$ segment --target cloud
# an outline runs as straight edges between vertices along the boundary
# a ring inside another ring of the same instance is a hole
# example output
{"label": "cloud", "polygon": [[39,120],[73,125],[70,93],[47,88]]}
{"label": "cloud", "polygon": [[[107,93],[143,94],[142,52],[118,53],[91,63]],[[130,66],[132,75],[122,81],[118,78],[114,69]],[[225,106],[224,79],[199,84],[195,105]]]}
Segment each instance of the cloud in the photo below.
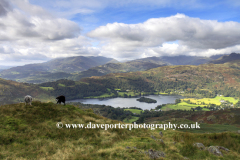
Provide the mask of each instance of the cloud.
{"label": "cloud", "polygon": [[56,18],[49,14],[41,8],[30,4],[26,1],[13,0],[15,7],[10,6],[10,3],[4,2],[5,6],[8,6],[8,10],[4,10],[8,12],[6,12],[4,17],[0,17],[0,30],[1,28],[0,35],[0,41],[7,40],[15,40],[27,38],[32,38],[44,40],[58,40],[68,38],[72,38],[78,36],[80,32],[80,27],[74,22],[61,18]]}
{"label": "cloud", "polygon": [[0,3],[0,16],[5,16],[10,8],[10,4],[5,0],[1,0]]}
{"label": "cloud", "polygon": [[159,47],[149,48],[145,50],[144,51],[145,55],[149,57],[152,56],[160,56],[158,55],[165,56],[174,56],[181,55],[200,56],[210,56],[218,54],[223,54],[235,52],[240,52],[240,45],[236,45],[232,47],[228,47],[221,49],[207,49],[191,48],[185,45],[176,44],[176,43],[171,44],[167,43],[163,43],[163,45]]}
{"label": "cloud", "polygon": [[13,43],[14,42],[7,42],[1,43],[0,52],[0,64],[1,64],[10,65],[5,63],[12,63],[15,65],[20,65],[32,63],[38,63],[46,61],[53,58],[64,57],[76,56],[80,55],[89,56],[96,56],[100,53],[99,49],[91,46],[91,41],[85,37],[83,36],[79,36],[71,39],[66,39],[51,41],[45,42],[47,41],[42,40],[34,41],[25,39],[23,40],[18,40]]}
{"label": "cloud", "polygon": [[[114,23],[110,23],[105,26],[101,26],[92,31],[87,34],[90,37],[95,38],[101,40],[105,42],[102,46],[102,54],[112,53],[119,57],[124,57],[129,56],[130,53],[133,57],[143,53],[147,49],[153,49],[162,45],[172,41],[178,41],[178,46],[186,52],[190,54],[191,50],[199,51],[212,49],[213,50],[220,50],[226,48],[230,48],[240,44],[240,23],[231,21],[227,22],[220,22],[213,20],[201,20],[203,19],[189,17],[183,14],[178,14],[176,15],[164,18],[153,18],[148,20],[143,23],[134,24]],[[176,54],[179,53],[178,48],[175,47]]]}
{"label": "cloud", "polygon": [[86,55],[94,55],[99,53],[97,49],[91,47],[89,38],[84,37],[79,34],[81,30],[78,24],[72,21],[63,18],[59,18],[54,16],[47,11],[40,7],[35,5],[30,4],[27,0],[12,0],[8,1],[2,0],[0,2],[0,58],[1,56],[0,63],[2,64],[7,62],[12,63],[18,60],[17,64],[30,63],[49,60],[51,58],[72,56],[81,54]]}

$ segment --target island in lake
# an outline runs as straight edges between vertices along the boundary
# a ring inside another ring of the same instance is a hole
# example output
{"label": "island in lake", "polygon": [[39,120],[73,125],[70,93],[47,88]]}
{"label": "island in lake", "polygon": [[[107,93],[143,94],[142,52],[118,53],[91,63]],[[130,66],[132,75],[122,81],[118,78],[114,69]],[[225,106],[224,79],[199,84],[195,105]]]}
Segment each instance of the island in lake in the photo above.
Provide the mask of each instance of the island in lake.
{"label": "island in lake", "polygon": [[136,100],[140,102],[153,103],[157,103],[157,101],[153,99],[144,97],[142,97]]}

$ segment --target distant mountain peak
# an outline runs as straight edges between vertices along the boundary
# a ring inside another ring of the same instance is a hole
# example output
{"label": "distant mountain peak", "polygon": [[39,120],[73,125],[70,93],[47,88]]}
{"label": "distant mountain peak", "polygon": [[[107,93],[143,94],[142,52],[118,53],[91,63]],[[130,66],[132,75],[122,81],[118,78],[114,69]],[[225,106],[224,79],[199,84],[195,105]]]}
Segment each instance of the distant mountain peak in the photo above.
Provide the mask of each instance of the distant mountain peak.
{"label": "distant mountain peak", "polygon": [[223,55],[223,56],[215,60],[208,62],[210,63],[217,64],[221,64],[237,60],[240,60],[240,54],[238,53],[232,53],[228,55]]}

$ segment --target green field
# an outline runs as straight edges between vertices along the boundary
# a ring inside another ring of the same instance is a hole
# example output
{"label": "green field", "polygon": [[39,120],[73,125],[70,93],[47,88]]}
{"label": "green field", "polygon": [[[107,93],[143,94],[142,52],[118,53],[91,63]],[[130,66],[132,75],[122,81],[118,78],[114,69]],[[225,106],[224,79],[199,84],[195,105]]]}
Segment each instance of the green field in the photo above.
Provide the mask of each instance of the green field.
{"label": "green field", "polygon": [[86,98],[108,98],[114,96],[114,94],[112,93],[110,94],[106,93],[104,94],[103,94],[99,96],[95,96],[83,97]]}
{"label": "green field", "polygon": [[67,87],[63,84],[59,83],[58,86],[65,87]]}
{"label": "green field", "polygon": [[226,101],[228,100],[230,102],[234,104],[236,104],[239,100],[240,99],[236,99],[233,97],[225,97],[221,96],[217,96],[213,99],[221,100],[222,99]]}
{"label": "green field", "polygon": [[[189,98],[181,99],[181,102],[177,104],[169,104],[163,107],[162,106],[162,110],[168,110],[172,109],[175,110],[179,109],[184,110],[191,110],[191,108],[194,108],[199,106],[202,107],[206,106],[210,104],[222,105],[221,104],[220,100],[223,100],[228,101],[233,104],[235,104],[240,100],[232,97],[215,96],[217,97],[213,98],[201,98],[203,99]],[[203,108],[202,111],[209,111],[209,109],[205,108]],[[190,101],[190,103],[189,103],[185,101]],[[195,104],[189,104],[191,103],[197,103]]]}
{"label": "green field", "polygon": [[181,101],[186,101],[190,100],[190,102],[198,104],[204,103],[207,104],[212,104],[221,105],[220,99],[221,100],[229,101],[231,103],[236,104],[238,101],[239,100],[232,97],[217,96],[214,98],[206,98],[200,99],[190,98],[186,98]]}
{"label": "green field", "polygon": [[129,96],[129,95],[134,96],[138,96],[139,94],[140,93],[136,93],[129,91],[131,92],[118,92],[118,95],[123,97],[124,95],[125,94]]}
{"label": "green field", "polygon": [[211,111],[209,109],[205,108],[203,108],[202,111]]}
{"label": "green field", "polygon": [[39,87],[42,89],[47,91],[50,90],[54,90],[54,88],[52,87]]}
{"label": "green field", "polygon": [[[170,109],[176,110],[178,109],[185,110],[191,110],[191,108],[194,108],[199,106],[202,107],[207,106],[205,105],[200,105],[190,104],[186,102],[181,102],[177,104],[168,104],[160,109],[164,110],[162,111]],[[204,111],[209,111],[209,109],[205,108],[201,109]]]}
{"label": "green field", "polygon": [[133,109],[124,109],[124,111],[131,111],[132,113],[141,114],[141,112],[145,112],[143,110]]}
{"label": "green field", "polygon": [[168,93],[162,92],[154,92],[154,94],[159,95],[168,95]]}
{"label": "green field", "polygon": [[13,71],[13,72],[10,73],[14,74],[21,74],[19,72]]}
{"label": "green field", "polygon": [[128,120],[127,119],[126,117],[123,121],[123,122],[127,123],[131,123],[138,120],[139,118],[140,117],[132,116],[132,118]]}

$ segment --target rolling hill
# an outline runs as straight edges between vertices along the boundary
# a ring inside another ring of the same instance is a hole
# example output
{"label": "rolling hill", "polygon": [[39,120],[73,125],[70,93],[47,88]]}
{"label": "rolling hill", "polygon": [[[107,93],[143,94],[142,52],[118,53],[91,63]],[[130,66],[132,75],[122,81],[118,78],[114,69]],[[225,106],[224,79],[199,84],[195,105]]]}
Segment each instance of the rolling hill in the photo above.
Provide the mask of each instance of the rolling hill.
{"label": "rolling hill", "polygon": [[[139,90],[140,88],[144,90],[165,90],[169,89],[176,90],[183,90],[189,93],[194,92],[194,90],[198,90],[200,92],[206,92],[216,90],[224,90],[227,95],[227,88],[232,88],[234,90],[240,91],[240,71],[239,73],[240,60],[236,61],[223,64],[205,64],[197,66],[186,65],[184,66],[165,66],[152,69],[146,71],[129,73],[114,74],[110,74],[105,76],[88,78],[81,81],[87,82],[98,81],[112,81],[116,88],[122,87],[124,89],[128,89]],[[141,80],[144,86],[145,83],[145,88],[138,84]],[[121,86],[118,83],[126,84]],[[134,83],[138,78],[138,82]]]}

